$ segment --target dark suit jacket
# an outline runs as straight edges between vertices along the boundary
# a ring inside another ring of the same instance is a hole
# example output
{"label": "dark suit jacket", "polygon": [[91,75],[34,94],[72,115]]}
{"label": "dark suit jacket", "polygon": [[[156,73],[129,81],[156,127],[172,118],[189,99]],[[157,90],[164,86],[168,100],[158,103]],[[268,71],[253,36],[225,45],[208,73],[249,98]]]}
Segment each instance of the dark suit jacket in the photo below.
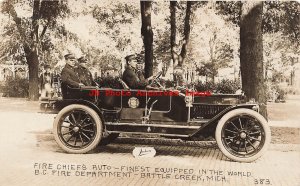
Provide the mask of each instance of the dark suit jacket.
{"label": "dark suit jacket", "polygon": [[71,66],[67,64],[66,64],[61,73],[61,77],[62,83],[63,83],[73,88],[79,88],[80,79],[79,76],[78,69]]}
{"label": "dark suit jacket", "polygon": [[91,86],[95,85],[93,81],[92,75],[90,71],[86,68],[82,66],[80,66],[78,70],[79,70],[79,76],[80,82],[87,86]]}
{"label": "dark suit jacket", "polygon": [[125,83],[132,89],[145,89],[148,84],[148,80],[145,79],[143,74],[141,73],[137,73],[130,67],[126,67],[125,72],[124,70],[122,78]]}
{"label": "dark suit jacket", "polygon": [[64,99],[75,98],[79,97],[75,91],[74,93],[74,89],[73,90],[69,88],[79,88],[80,87],[79,85],[80,81],[79,76],[78,69],[66,64],[61,73],[61,84],[62,94]]}

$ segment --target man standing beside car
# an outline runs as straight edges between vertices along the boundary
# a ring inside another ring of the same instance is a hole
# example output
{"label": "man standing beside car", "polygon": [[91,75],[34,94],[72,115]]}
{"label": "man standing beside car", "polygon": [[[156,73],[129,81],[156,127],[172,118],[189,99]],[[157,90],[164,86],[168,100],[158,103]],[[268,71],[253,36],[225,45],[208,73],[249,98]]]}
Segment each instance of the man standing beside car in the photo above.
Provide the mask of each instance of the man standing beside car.
{"label": "man standing beside car", "polygon": [[50,65],[46,64],[44,66],[44,71],[41,75],[39,79],[40,81],[40,85],[41,95],[40,99],[49,98],[51,98],[53,95],[53,90],[52,86],[53,74],[50,69]]}

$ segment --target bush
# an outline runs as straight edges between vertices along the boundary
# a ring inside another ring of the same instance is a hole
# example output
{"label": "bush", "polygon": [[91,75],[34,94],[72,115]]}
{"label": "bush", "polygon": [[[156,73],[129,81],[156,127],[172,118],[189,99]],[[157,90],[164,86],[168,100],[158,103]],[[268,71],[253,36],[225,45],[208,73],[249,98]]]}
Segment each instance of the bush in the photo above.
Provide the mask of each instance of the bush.
{"label": "bush", "polygon": [[285,90],[282,88],[278,88],[278,95],[277,99],[280,100],[285,100],[286,98],[286,90]]}
{"label": "bush", "polygon": [[0,97],[4,96],[5,95],[4,92],[4,82],[0,82]]}
{"label": "bush", "polygon": [[22,98],[28,97],[29,93],[28,94],[29,86],[29,82],[26,78],[22,78],[17,76],[18,77],[12,78],[14,77],[8,77],[4,83],[4,85],[0,88],[3,90],[1,90],[4,94],[4,96],[13,97],[24,97]]}
{"label": "bush", "polygon": [[100,87],[112,88],[117,89],[122,89],[123,87],[118,79],[120,78],[117,77],[99,77],[94,80],[100,85]]}
{"label": "bush", "polygon": [[216,92],[216,84],[212,82],[208,82],[204,83],[200,81],[196,82],[195,81],[194,86],[195,90],[197,91],[204,92],[202,91]]}
{"label": "bush", "polygon": [[267,87],[267,91],[268,101],[276,101],[274,102],[284,101],[286,99],[286,95],[290,92],[288,88],[289,87],[283,87],[279,85],[278,84],[273,82],[269,82]]}
{"label": "bush", "polygon": [[198,91],[208,91],[216,93],[229,94],[234,94],[239,88],[239,83],[231,80],[225,79],[221,80],[223,81],[217,83],[209,82],[204,83],[200,82],[196,82],[195,85],[195,89]]}
{"label": "bush", "polygon": [[276,94],[276,90],[274,84],[273,86],[271,82],[267,82],[267,100],[270,101],[275,101],[276,97],[277,97]]}
{"label": "bush", "polygon": [[240,87],[238,82],[237,82],[230,80],[226,79],[223,79],[222,81],[216,84],[216,91],[219,93],[223,93],[234,94],[239,88]]}
{"label": "bush", "polygon": [[300,89],[298,88],[289,86],[289,87],[286,88],[286,93],[289,94],[295,95],[299,95],[300,91],[299,92]]}
{"label": "bush", "polygon": [[[195,82],[194,83],[194,87],[196,91],[208,91],[218,93],[229,94],[233,94],[237,91],[239,87],[239,83],[231,80],[222,80],[221,82],[215,83],[210,82],[202,83],[201,81]],[[101,86],[99,87],[106,87],[118,89],[122,89],[123,88],[118,79],[118,77],[113,78],[111,77],[99,77],[94,80]],[[165,88],[169,88],[176,87],[176,82],[172,80],[162,80],[161,78],[160,82]],[[192,85],[193,84],[189,84],[186,86],[191,87]]]}

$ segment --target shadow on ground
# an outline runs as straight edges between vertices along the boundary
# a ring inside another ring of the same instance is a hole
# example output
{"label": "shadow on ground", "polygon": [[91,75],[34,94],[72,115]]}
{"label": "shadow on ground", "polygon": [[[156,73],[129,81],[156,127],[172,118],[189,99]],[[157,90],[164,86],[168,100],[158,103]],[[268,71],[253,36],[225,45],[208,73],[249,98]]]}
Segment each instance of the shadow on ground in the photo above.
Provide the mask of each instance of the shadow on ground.
{"label": "shadow on ground", "polygon": [[[201,156],[209,151],[215,150],[217,147],[215,142],[213,141],[200,142],[194,141],[188,141],[168,139],[158,139],[152,138],[148,139],[134,138],[123,138],[121,137],[116,140],[110,144],[106,146],[98,146],[90,153],[95,154],[100,153],[123,154],[132,154],[133,149],[136,147],[154,147],[156,151],[156,156],[186,156],[197,157]],[[29,132],[34,134],[36,138],[36,147],[44,151],[50,151],[54,152],[65,153],[58,145],[55,141],[54,137],[51,130],[47,130],[43,131],[35,131]]]}

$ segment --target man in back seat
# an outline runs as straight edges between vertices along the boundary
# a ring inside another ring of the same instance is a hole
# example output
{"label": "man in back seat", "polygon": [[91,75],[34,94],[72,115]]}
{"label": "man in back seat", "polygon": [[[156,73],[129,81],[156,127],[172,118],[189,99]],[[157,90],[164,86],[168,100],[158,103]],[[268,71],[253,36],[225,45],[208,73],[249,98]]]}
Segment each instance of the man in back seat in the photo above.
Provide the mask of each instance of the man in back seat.
{"label": "man in back seat", "polygon": [[80,73],[78,67],[77,61],[73,54],[68,54],[64,56],[65,58],[66,64],[62,70],[61,75],[62,83],[64,83],[74,88],[78,88],[82,85],[84,85],[80,82],[79,75]]}
{"label": "man in back seat", "polygon": [[68,54],[64,56],[65,58],[66,64],[62,70],[61,75],[61,79],[62,83],[61,85],[63,96],[64,98],[68,98],[72,97],[72,95],[70,91],[67,89],[72,88],[79,88],[84,85],[80,80],[79,75],[81,73],[79,68],[78,67],[77,61],[74,55],[72,54]]}
{"label": "man in back seat", "polygon": [[87,86],[96,86],[95,81],[94,83],[93,78],[91,73],[88,69],[87,64],[86,66],[87,60],[86,58],[82,56],[78,60],[79,71],[82,72],[79,75],[79,76],[81,83],[82,83]]}

